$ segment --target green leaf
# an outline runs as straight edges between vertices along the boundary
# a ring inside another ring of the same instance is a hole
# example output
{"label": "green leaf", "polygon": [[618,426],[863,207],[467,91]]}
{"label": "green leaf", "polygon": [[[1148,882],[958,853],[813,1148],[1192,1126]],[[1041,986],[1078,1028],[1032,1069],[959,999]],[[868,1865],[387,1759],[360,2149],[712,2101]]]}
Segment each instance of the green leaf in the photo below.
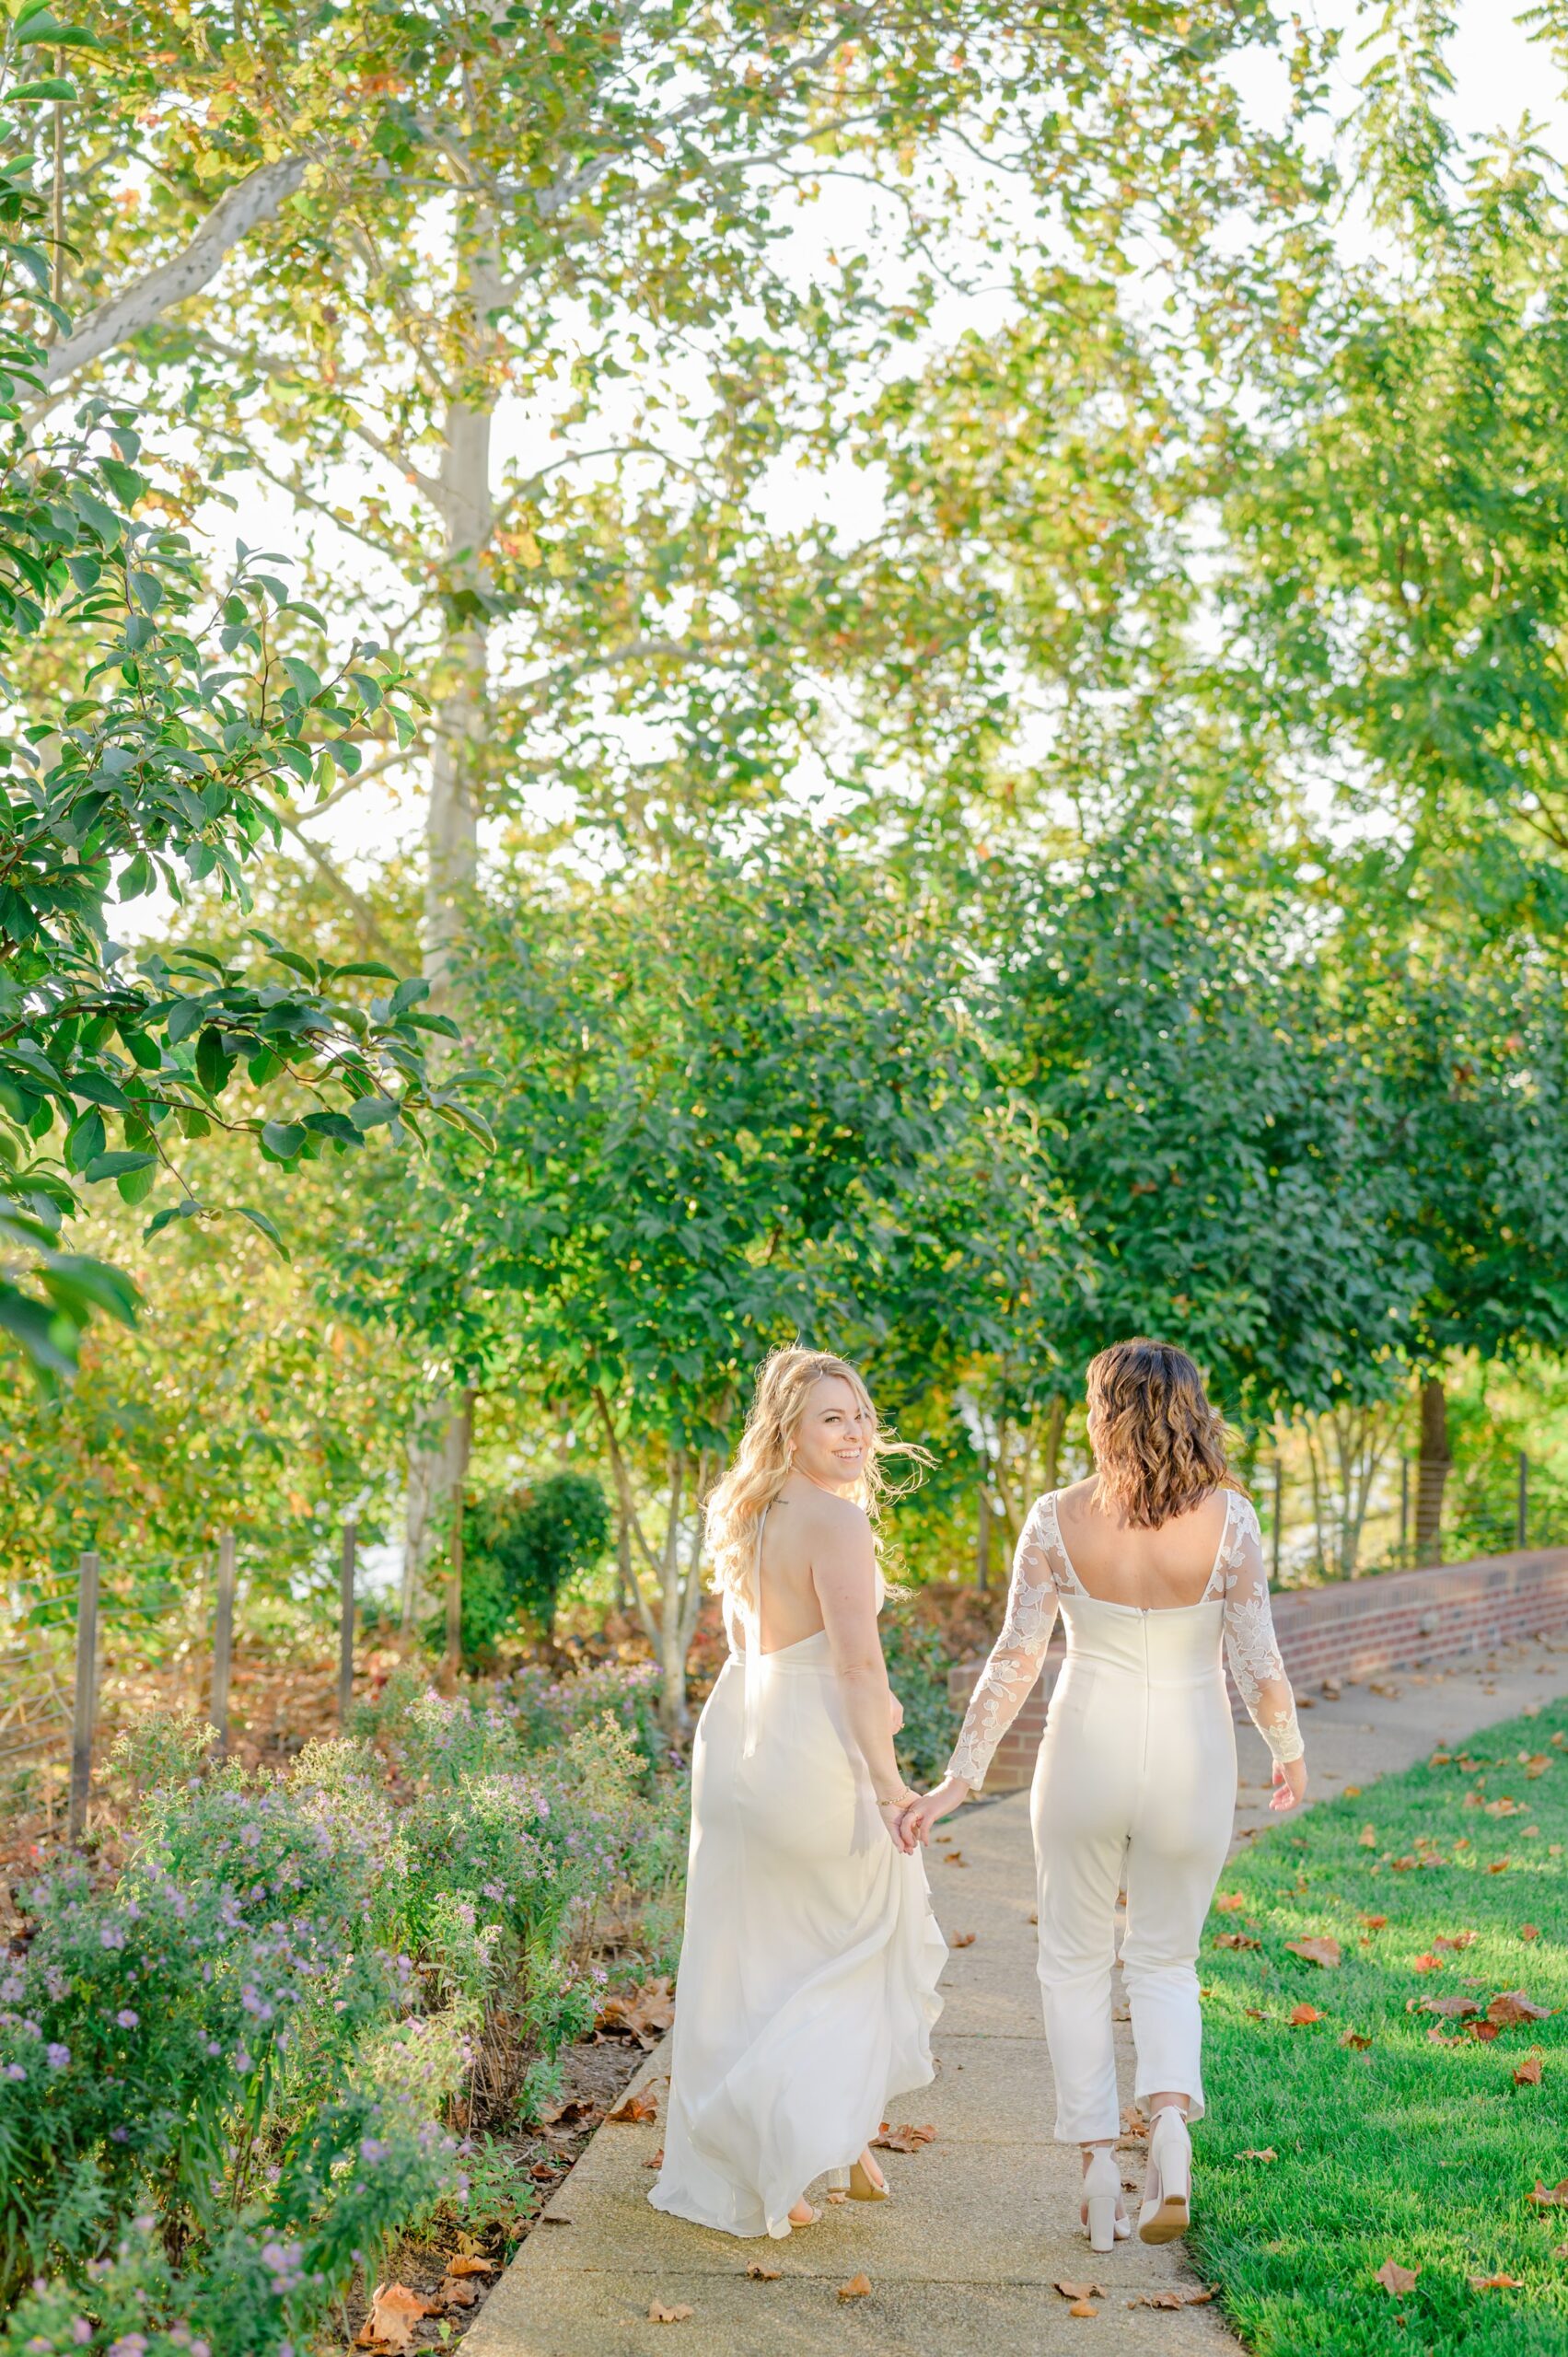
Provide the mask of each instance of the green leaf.
{"label": "green leaf", "polygon": [[280,1256],[286,1261],[290,1258],[280,1234],[272,1219],[256,1208],[245,1205],[236,1205],[235,1209],[273,1245]]}
{"label": "green leaf", "polygon": [[122,1175],[117,1181],[118,1191],[124,1202],[132,1205],[139,1204],[152,1190],[157,1176],[156,1158],[148,1157],[146,1167],[137,1171]]}
{"label": "green leaf", "polygon": [[225,1051],[220,1032],[209,1024],[202,1031],[197,1044],[196,1058],[197,1077],[210,1096],[219,1096],[227,1085],[236,1059]]}
{"label": "green leaf", "polygon": [[302,1123],[269,1120],[263,1125],[261,1134],[262,1145],[273,1156],[281,1161],[288,1161],[296,1156],[305,1144],[308,1134]]}
{"label": "green leaf", "polygon": [[400,981],[389,1001],[389,1015],[394,1018],[430,995],[431,984],[427,978],[411,977]]}
{"label": "green leaf", "polygon": [[303,702],[309,702],[321,693],[322,683],[319,675],[310,665],[296,657],[285,656],[283,667]]}
{"label": "green leaf", "polygon": [[149,1168],[156,1169],[157,1156],[151,1154],[139,1152],[112,1151],[99,1154],[86,1167],[82,1174],[88,1183],[97,1183],[110,1178],[117,1178],[131,1173]]}
{"label": "green leaf", "polygon": [[269,947],[268,956],[301,978],[314,989],[317,983],[317,969],[311,960],[291,950],[275,946]]}
{"label": "green leaf", "polygon": [[49,76],[22,84],[6,94],[6,104],[49,102],[71,103],[79,95],[76,84],[58,76]]}
{"label": "green leaf", "polygon": [[379,961],[354,961],[333,969],[333,979],[355,977],[388,980],[395,981],[399,979],[394,969]]}
{"label": "green leaf", "polygon": [[107,1137],[102,1114],[94,1107],[73,1122],[65,1134],[64,1155],[67,1168],[78,1174],[106,1150]]}
{"label": "green leaf", "polygon": [[396,1120],[400,1110],[397,1101],[379,1096],[369,1096],[356,1100],[350,1109],[349,1118],[357,1131],[363,1132]]}
{"label": "green leaf", "polygon": [[199,1215],[201,1204],[192,1197],[180,1202],[160,1208],[146,1224],[143,1231],[144,1240],[150,1240],[174,1222]]}

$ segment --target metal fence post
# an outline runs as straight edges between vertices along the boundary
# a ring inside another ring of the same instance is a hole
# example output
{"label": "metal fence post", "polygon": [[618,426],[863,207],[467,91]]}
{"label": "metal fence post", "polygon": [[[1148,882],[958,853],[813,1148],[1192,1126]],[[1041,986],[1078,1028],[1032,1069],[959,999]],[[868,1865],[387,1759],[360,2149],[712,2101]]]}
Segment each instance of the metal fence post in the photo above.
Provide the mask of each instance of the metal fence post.
{"label": "metal fence post", "polygon": [[1518,1455],[1517,1483],[1516,1539],[1518,1549],[1522,1551],[1527,1548],[1528,1509],[1528,1464],[1527,1454],[1521,1450]]}
{"label": "metal fence post", "polygon": [[338,1693],[338,1712],[341,1730],[347,1731],[353,1699],[354,1619],[354,1578],[357,1529],[355,1521],[346,1521],[343,1535],[340,1576],[340,1651]]}
{"label": "metal fence post", "polygon": [[68,1809],[68,1836],[74,1842],[86,1831],[90,1783],[97,1683],[99,1557],[95,1550],[83,1554],[79,1566],[76,1622],[75,1678],[72,1736],[71,1778]]}
{"label": "metal fence post", "polygon": [[229,1736],[229,1692],[231,1673],[236,1571],[236,1541],[233,1530],[225,1530],[219,1537],[216,1608],[215,1625],[212,1682],[211,1718],[216,1736],[216,1755],[221,1759],[227,1755]]}

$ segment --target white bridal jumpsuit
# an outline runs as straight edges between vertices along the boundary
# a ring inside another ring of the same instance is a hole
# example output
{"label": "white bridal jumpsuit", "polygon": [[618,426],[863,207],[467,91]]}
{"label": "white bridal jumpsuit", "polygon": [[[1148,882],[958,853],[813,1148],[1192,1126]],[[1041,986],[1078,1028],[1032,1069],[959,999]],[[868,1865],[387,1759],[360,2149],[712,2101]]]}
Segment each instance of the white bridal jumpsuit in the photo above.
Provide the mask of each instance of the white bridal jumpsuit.
{"label": "white bridal jumpsuit", "polygon": [[662,2166],[649,2199],[657,2209],[738,2236],[788,2235],[787,2211],[822,2172],[851,2164],[877,2132],[891,2098],[932,2081],[931,2030],[942,2006],[935,1987],[948,1953],[933,1913],[923,1857],[897,1851],[879,1817],[866,1768],[846,1728],[827,1631],[748,1659],[739,1639],[756,1640],[756,1615],[740,1631],[728,1614],[731,1652],[702,1714],[694,1745],[690,1868]]}
{"label": "white bridal jumpsuit", "polygon": [[1030,1795],[1039,1884],[1039,1967],[1047,2038],[1058,2092],[1056,2137],[1072,2143],[1115,2139],[1121,2131],[1111,2020],[1118,1892],[1126,1888],[1126,1929],[1121,1956],[1136,2053],[1135,2101],[1160,2091],[1187,2094],[1193,2119],[1203,2113],[1196,1956],[1202,1929],[1228,1849],[1237,1785],[1234,1730],[1221,1659],[1222,1637],[1240,1697],[1277,1761],[1293,1761],[1304,1749],[1274,1634],[1256,1514],[1247,1500],[1226,1491],[1225,1522],[1202,1599],[1190,1607],[1147,1609],[1092,1598],[1075,1573],[1063,1541],[1055,1492],[1041,1497],[1028,1515],[1016,1549],[1005,1625],[976,1687],[948,1771],[975,1788],[1037,1677],[1060,1608],[1066,1629],[1066,1660],[1051,1697]]}

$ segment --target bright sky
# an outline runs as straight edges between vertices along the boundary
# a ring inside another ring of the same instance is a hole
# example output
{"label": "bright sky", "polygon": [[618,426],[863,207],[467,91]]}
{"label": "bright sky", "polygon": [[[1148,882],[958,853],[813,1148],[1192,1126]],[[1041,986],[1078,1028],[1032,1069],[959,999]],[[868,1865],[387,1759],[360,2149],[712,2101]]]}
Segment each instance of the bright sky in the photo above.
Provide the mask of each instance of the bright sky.
{"label": "bright sky", "polygon": [[[1465,137],[1483,137],[1499,129],[1514,130],[1527,111],[1541,124],[1542,143],[1568,161],[1568,113],[1549,53],[1523,32],[1509,0],[1457,0],[1457,33],[1450,51],[1455,86],[1449,110],[1456,129]],[[312,835],[349,868],[385,854],[389,830],[408,836],[418,825],[417,772],[403,772],[399,808],[389,809],[386,788],[375,784],[343,801],[312,828]],[[1363,65],[1354,44],[1376,20],[1381,7],[1357,8],[1356,0],[1276,0],[1283,12],[1298,8],[1307,20],[1325,29],[1339,27],[1348,35],[1336,71],[1338,112],[1348,111]],[[219,528],[223,540],[236,530],[250,543],[286,552],[296,542],[294,521],[285,496],[264,485],[250,487],[232,476],[226,487],[240,498],[239,513]],[[1260,118],[1278,115],[1283,83],[1276,63],[1260,52],[1237,63],[1237,80]],[[150,899],[134,906],[134,930],[142,935],[158,930],[166,913]],[[871,485],[862,479],[834,486],[834,502],[874,497]],[[1359,233],[1349,226],[1344,234],[1353,241]]]}

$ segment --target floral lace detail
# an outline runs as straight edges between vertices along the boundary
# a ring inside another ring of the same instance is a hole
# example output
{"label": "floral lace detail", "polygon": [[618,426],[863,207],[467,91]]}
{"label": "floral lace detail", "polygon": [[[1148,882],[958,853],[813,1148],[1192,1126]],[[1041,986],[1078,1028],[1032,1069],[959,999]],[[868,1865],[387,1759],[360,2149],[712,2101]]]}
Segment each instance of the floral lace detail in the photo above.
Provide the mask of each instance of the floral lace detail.
{"label": "floral lace detail", "polygon": [[[979,1678],[946,1772],[978,1790],[1000,1742],[1035,1683],[1056,1622],[1061,1595],[1089,1596],[1069,1558],[1061,1533],[1055,1492],[1036,1501],[1018,1537],[1004,1625]],[[1226,1492],[1225,1520],[1213,1569],[1200,1602],[1222,1602],[1224,1640],[1230,1672],[1245,1706],[1277,1762],[1300,1759],[1304,1750],[1292,1691],[1275,1639],[1258,1518],[1249,1501]]]}
{"label": "floral lace detail", "polygon": [[1053,1492],[1037,1501],[1024,1523],[1016,1550],[1005,1622],[975,1688],[947,1772],[978,1790],[999,1743],[1035,1683],[1056,1621],[1059,1588],[1078,1588],[1063,1548]]}
{"label": "floral lace detail", "polygon": [[1205,1598],[1223,1597],[1225,1643],[1229,1669],[1241,1700],[1276,1762],[1285,1764],[1303,1757],[1304,1749],[1292,1688],[1287,1678],[1274,1631],[1258,1517],[1249,1501],[1229,1494],[1226,1529]]}

